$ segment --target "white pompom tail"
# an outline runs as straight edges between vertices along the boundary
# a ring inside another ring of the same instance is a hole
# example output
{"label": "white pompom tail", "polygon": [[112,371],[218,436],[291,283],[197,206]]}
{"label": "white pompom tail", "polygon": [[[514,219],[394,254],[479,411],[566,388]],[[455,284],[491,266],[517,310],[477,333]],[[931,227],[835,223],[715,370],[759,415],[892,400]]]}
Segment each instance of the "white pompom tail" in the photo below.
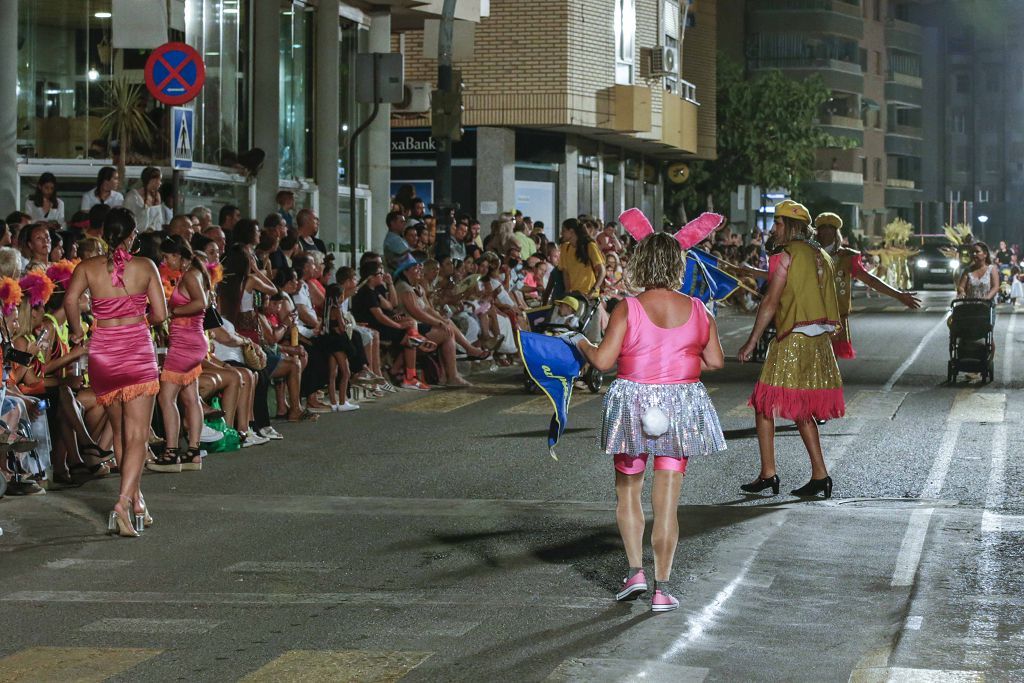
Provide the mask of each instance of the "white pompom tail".
{"label": "white pompom tail", "polygon": [[669,418],[663,410],[656,406],[650,406],[645,411],[642,417],[642,422],[643,430],[649,437],[656,438],[667,432],[669,427]]}

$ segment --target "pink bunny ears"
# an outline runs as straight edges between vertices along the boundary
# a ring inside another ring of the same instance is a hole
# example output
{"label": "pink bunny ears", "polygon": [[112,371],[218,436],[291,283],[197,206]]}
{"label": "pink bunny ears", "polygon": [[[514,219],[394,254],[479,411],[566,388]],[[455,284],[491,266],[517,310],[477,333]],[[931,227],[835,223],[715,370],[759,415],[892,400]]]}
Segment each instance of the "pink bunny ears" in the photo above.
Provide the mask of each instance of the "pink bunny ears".
{"label": "pink bunny ears", "polygon": [[[725,220],[724,216],[715,213],[705,212],[675,233],[674,237],[683,249],[690,249],[722,226]],[[631,236],[639,242],[655,232],[646,216],[638,208],[631,208],[619,215],[619,222]]]}

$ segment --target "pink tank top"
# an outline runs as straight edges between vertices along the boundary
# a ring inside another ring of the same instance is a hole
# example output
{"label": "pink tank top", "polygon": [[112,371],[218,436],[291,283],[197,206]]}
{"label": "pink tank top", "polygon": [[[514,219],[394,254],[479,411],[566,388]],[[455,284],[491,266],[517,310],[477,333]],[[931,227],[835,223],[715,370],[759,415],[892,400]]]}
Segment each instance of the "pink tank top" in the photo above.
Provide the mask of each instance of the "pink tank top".
{"label": "pink tank top", "polygon": [[132,295],[106,298],[92,298],[92,312],[97,320],[104,320],[118,318],[128,318],[146,315],[147,293],[144,292]]}
{"label": "pink tank top", "polygon": [[618,378],[645,384],[671,384],[694,383],[700,380],[701,356],[709,340],[710,330],[707,309],[700,300],[691,297],[692,311],[687,322],[674,328],[661,328],[654,324],[647,315],[641,303],[635,297],[627,297],[624,302],[628,307],[627,328],[618,360]]}

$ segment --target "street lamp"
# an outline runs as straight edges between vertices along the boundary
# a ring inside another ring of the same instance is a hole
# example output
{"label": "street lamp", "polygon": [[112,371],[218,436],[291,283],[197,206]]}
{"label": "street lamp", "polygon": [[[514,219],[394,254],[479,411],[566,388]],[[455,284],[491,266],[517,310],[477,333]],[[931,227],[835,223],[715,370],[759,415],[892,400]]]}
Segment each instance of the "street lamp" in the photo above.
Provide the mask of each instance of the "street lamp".
{"label": "street lamp", "polygon": [[987,215],[982,214],[977,217],[978,220],[983,226],[988,222],[989,218]]}

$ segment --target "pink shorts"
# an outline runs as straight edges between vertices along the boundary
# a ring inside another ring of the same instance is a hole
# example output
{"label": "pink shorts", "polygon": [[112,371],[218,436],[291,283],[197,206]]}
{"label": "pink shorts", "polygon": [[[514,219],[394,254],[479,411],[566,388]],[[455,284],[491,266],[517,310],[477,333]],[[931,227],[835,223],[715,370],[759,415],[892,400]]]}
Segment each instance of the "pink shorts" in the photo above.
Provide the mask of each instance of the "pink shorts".
{"label": "pink shorts", "polygon": [[[648,457],[646,453],[635,456],[623,453],[613,455],[615,470],[629,476],[645,472]],[[688,459],[663,456],[655,456],[654,467],[655,471],[659,470],[674,471],[685,474]]]}

